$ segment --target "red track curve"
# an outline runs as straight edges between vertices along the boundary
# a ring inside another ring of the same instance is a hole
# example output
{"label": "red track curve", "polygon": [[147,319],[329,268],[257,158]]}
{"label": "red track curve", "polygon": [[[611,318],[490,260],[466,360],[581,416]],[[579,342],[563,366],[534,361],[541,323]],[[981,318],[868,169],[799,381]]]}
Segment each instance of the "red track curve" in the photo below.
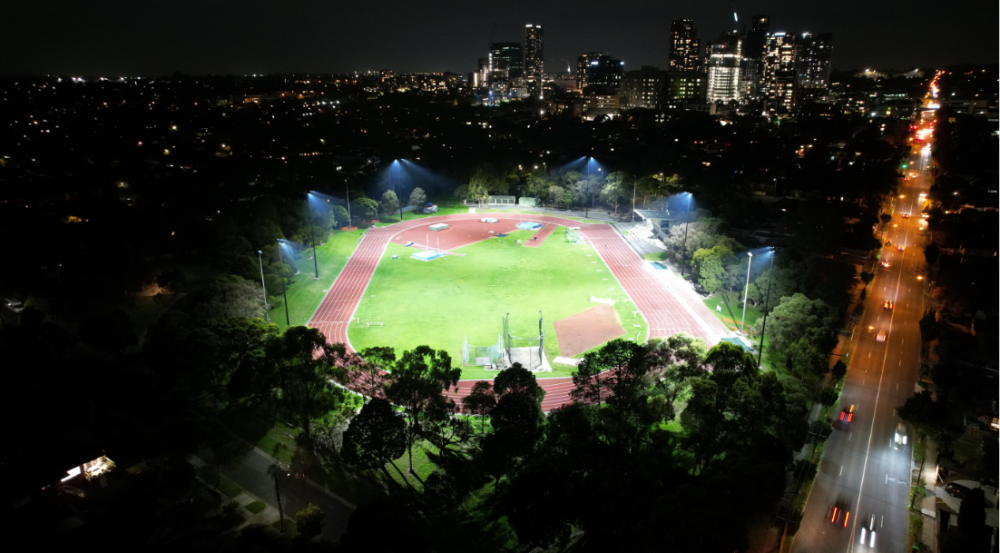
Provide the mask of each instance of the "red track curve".
{"label": "red track curve", "polygon": [[[681,331],[703,338],[711,345],[728,332],[724,326],[701,305],[693,306],[677,295],[689,294],[687,301],[692,302],[693,293],[683,290],[672,290],[655,276],[648,263],[639,258],[612,227],[606,224],[585,224],[557,217],[534,215],[543,222],[580,228],[581,233],[606,264],[648,323],[650,337],[666,337]],[[308,326],[319,329],[331,343],[344,343],[353,352],[347,333],[349,323],[380,260],[392,237],[402,231],[439,222],[481,218],[482,214],[457,214],[418,219],[369,230],[312,315]],[[569,395],[573,387],[571,377],[539,378],[539,383],[547,393],[541,407],[547,412],[572,401]],[[458,390],[446,394],[458,402],[469,393],[476,380],[459,381]]]}

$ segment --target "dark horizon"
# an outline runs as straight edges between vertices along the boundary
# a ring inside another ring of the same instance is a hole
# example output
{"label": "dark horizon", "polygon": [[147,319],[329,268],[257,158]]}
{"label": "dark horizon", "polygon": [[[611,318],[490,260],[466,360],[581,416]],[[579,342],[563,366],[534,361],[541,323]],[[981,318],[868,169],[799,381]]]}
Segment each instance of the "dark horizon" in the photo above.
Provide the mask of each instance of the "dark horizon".
{"label": "dark horizon", "polygon": [[[174,74],[335,73],[387,69],[403,72],[470,72],[491,41],[522,41],[525,23],[544,25],[546,72],[555,72],[585,51],[605,51],[625,61],[627,70],[646,65],[667,67],[669,21],[684,17],[693,19],[702,43],[712,41],[721,31],[733,28],[733,3],[678,2],[668,6],[631,0],[613,6],[588,0],[577,2],[552,2],[543,7],[519,1],[471,13],[468,4],[447,0],[428,7],[403,4],[356,5],[346,14],[333,5],[315,0],[302,0],[294,5],[224,2],[209,5],[182,0],[164,9],[112,0],[97,6],[59,0],[39,0],[8,7],[1,34],[6,55],[0,62],[0,74],[39,74],[121,76]],[[967,63],[997,63],[998,30],[992,18],[977,17],[983,3],[966,0],[950,3],[946,11],[926,0],[905,5],[854,1],[831,4],[808,4],[783,0],[736,3],[740,28],[755,14],[770,15],[773,31],[834,33],[833,69],[840,70],[871,68],[904,70]]]}

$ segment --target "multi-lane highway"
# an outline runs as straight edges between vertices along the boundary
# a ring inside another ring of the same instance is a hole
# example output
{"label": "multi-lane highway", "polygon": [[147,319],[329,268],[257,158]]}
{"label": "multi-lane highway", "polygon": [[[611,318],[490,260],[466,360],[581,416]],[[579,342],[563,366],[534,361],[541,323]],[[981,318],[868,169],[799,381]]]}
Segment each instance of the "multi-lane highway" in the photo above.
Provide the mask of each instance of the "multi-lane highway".
{"label": "multi-lane highway", "polygon": [[[792,550],[805,553],[870,551],[903,552],[906,546],[914,432],[908,427],[906,444],[897,446],[894,439],[899,419],[895,411],[913,392],[919,369],[920,336],[918,323],[924,308],[923,248],[926,243],[926,219],[921,218],[922,196],[930,187],[930,146],[918,145],[903,172],[907,175],[892,203],[892,218],[885,236],[892,244],[883,247],[881,261],[888,261],[889,267],[879,265],[867,298],[863,317],[855,329],[852,359],[831,435]],[[831,509],[840,501],[847,506],[850,516],[835,516]],[[839,420],[840,410],[855,405],[850,422]],[[871,537],[873,514],[875,538]]]}

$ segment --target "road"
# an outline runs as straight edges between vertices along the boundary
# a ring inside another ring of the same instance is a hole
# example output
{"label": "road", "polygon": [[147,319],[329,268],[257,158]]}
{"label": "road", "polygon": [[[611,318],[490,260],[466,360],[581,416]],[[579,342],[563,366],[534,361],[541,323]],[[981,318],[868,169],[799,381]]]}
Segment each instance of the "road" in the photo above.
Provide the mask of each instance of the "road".
{"label": "road", "polygon": [[[855,330],[852,360],[836,414],[839,419],[841,408],[856,405],[851,423],[835,421],[801,525],[792,545],[793,551],[814,553],[868,551],[900,552],[905,550],[909,515],[909,498],[914,432],[908,428],[908,443],[898,450],[894,446],[894,434],[899,421],[894,410],[913,394],[919,370],[920,335],[918,322],[923,312],[924,287],[923,272],[926,220],[921,217],[921,193],[929,192],[931,151],[928,145],[910,158],[905,173],[912,176],[902,184],[893,202],[893,217],[885,236],[892,244],[883,248],[883,259],[890,263],[889,268],[879,267],[865,303],[864,315]],[[849,504],[850,514],[845,524],[831,524],[831,507],[841,498]],[[868,538],[861,544],[862,529],[873,513],[876,520],[876,540],[873,548]],[[885,300],[895,302],[893,310],[882,307]],[[877,341],[878,333],[885,333],[886,341]]]}

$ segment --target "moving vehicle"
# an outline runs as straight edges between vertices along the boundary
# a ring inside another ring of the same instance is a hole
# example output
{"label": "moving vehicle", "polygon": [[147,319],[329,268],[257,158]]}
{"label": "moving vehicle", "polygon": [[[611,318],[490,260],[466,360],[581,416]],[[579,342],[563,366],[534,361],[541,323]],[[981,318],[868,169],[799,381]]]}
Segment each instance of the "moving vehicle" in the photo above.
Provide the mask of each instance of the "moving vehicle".
{"label": "moving vehicle", "polygon": [[846,528],[850,517],[850,513],[847,501],[843,498],[841,498],[831,507],[829,518],[831,523],[842,528]]}
{"label": "moving vehicle", "polygon": [[853,413],[855,408],[855,404],[851,404],[848,408],[844,408],[840,416],[840,422],[851,422],[853,417]]}
{"label": "moving vehicle", "polygon": [[883,309],[890,310],[894,308],[894,302],[893,302],[889,300],[886,300],[882,302]]}
{"label": "moving vehicle", "polygon": [[900,449],[907,444],[906,426],[901,422],[897,424],[894,436],[894,445],[895,449]]}
{"label": "moving vehicle", "polygon": [[886,260],[884,260],[880,262],[880,266],[884,268],[886,268],[890,267],[890,263]]}
{"label": "moving vehicle", "polygon": [[869,547],[875,547],[876,531],[876,516],[872,512],[863,525],[860,534],[860,544],[865,545],[867,540]]}
{"label": "moving vehicle", "polygon": [[14,298],[5,298],[4,302],[7,308],[16,313],[21,313],[24,308],[23,303],[21,300]]}
{"label": "moving vehicle", "polygon": [[887,334],[883,331],[877,334],[876,339],[877,342],[885,342],[887,338]]}
{"label": "moving vehicle", "polygon": [[945,485],[945,492],[949,495],[956,498],[963,499],[971,492],[971,489],[966,486],[953,482]]}
{"label": "moving vehicle", "polygon": [[899,245],[898,247],[897,245],[897,250],[901,252],[903,252],[905,250],[905,246],[901,245]]}
{"label": "moving vehicle", "polygon": [[910,213],[907,212],[902,214],[902,218],[906,219],[910,217]]}

